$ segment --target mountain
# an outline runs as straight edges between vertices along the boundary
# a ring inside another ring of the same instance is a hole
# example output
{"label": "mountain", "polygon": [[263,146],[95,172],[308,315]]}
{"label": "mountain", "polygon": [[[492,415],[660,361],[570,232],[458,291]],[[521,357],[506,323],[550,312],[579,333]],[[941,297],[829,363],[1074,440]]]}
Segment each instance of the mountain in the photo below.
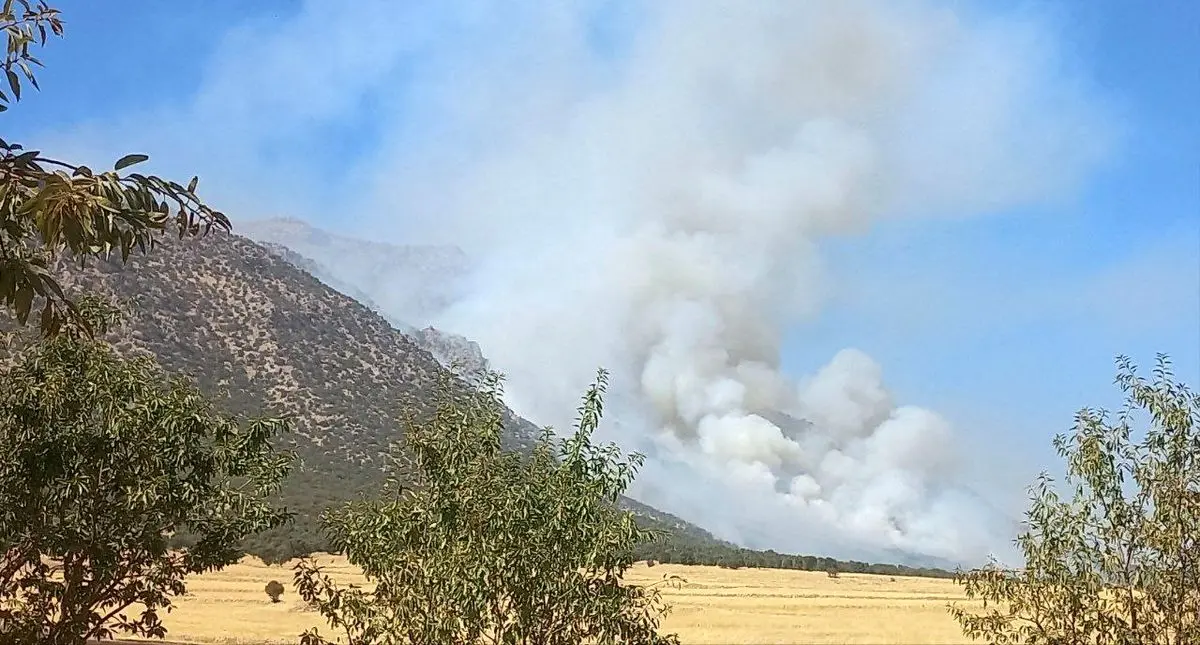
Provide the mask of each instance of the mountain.
{"label": "mountain", "polygon": [[[352,298],[372,311],[378,314],[428,352],[444,367],[462,376],[478,375],[490,367],[478,344],[460,335],[441,331],[430,326],[420,329],[387,313],[368,295],[355,286],[339,278],[336,270],[322,263],[301,254],[282,244],[268,241],[259,241],[260,245],[274,255],[313,276],[333,289]],[[290,223],[281,230],[296,230]],[[268,226],[267,230],[280,230]]]}
{"label": "mountain", "polygon": [[[204,238],[181,241],[169,235],[148,255],[131,257],[126,267],[115,261],[91,262],[84,270],[68,263],[63,281],[68,288],[106,292],[133,303],[132,318],[110,339],[126,352],[151,352],[167,370],[190,376],[202,390],[231,412],[285,414],[295,418],[295,431],[283,441],[298,453],[303,465],[287,481],[280,500],[298,514],[293,524],[253,538],[247,546],[252,553],[275,558],[326,548],[318,527],[318,515],[329,506],[377,491],[384,478],[385,452],[401,436],[403,411],[431,412],[434,389],[448,374],[445,367],[419,343],[360,302],[331,288],[294,264],[300,257],[280,258],[281,249],[270,250],[244,237],[216,232]],[[718,544],[708,533],[673,516],[629,500],[625,504],[646,524],[707,543]],[[525,451],[538,429],[510,411],[506,419],[505,446]],[[433,334],[416,334],[432,343],[450,342]],[[445,352],[464,350],[451,341]],[[456,381],[465,393],[467,384]]]}
{"label": "mountain", "polygon": [[258,242],[258,244],[280,258],[292,265],[315,277],[335,290],[348,296],[384,318],[395,327],[408,327],[405,323],[390,317],[365,293],[350,284],[336,278],[328,268],[314,260],[300,254],[281,244],[272,242]]}
{"label": "mountain", "polygon": [[[459,352],[483,358],[475,344],[431,330],[400,330],[371,308],[329,286],[304,269],[306,258],[280,247],[271,249],[236,235],[217,233],[183,241],[167,235],[149,255],[134,255],[125,266],[114,260],[59,264],[60,281],[69,292],[94,291],[112,294],[133,304],[130,319],[108,338],[124,353],[152,353],[167,370],[188,376],[221,407],[240,414],[286,414],[294,419],[295,432],[280,439],[281,447],[295,449],[302,463],[286,482],[279,501],[297,513],[293,523],[251,538],[245,546],[250,553],[274,561],[329,548],[319,530],[319,514],[330,506],[376,492],[385,477],[385,452],[401,436],[403,412],[430,413],[436,386],[448,379],[461,396],[471,393],[467,381],[455,379],[423,343],[452,360]],[[895,575],[947,575],[942,571],[753,551],[717,539],[700,527],[626,497],[620,506],[633,512],[641,525],[664,532],[665,539],[639,547],[638,558],[681,563],[864,571]],[[508,449],[527,451],[536,432],[533,425],[510,411],[505,416],[504,444]]]}
{"label": "mountain", "polygon": [[431,354],[442,366],[457,374],[465,376],[479,374],[491,369],[491,365],[483,355],[480,347],[477,343],[457,334],[444,332],[433,327],[428,327],[407,332],[416,343]]}
{"label": "mountain", "polygon": [[338,290],[351,295],[344,287],[366,297],[362,302],[371,302],[376,311],[385,311],[392,320],[403,327],[423,325],[456,298],[460,281],[470,268],[469,259],[461,249],[448,245],[395,245],[358,239],[327,232],[296,219],[279,218],[274,219],[238,221],[236,232],[260,243],[284,248],[322,266],[315,274]]}
{"label": "mountain", "polygon": [[[466,367],[459,373],[470,374],[489,365],[478,344],[466,338],[424,325],[453,300],[451,296],[470,264],[460,250],[452,247],[392,245],[333,234],[294,219],[254,220],[236,225],[238,231],[256,239],[278,257],[313,275],[329,286],[357,300],[389,320],[445,367],[456,365]],[[671,542],[647,557],[686,562],[760,562],[763,554],[718,540],[702,529],[632,500],[626,500],[625,506],[660,528],[670,530],[674,536]],[[758,412],[790,435],[801,435],[811,430],[811,423],[777,411],[759,410]],[[922,555],[893,551],[884,554],[890,561],[917,568],[935,566],[950,569],[954,566]],[[424,294],[441,294],[437,297],[404,298],[395,285],[411,285],[415,282],[406,275],[411,271],[420,276],[420,288]],[[826,569],[834,560],[809,558],[792,561],[793,567]],[[426,303],[427,309],[392,310],[378,302],[411,302],[415,299]],[[867,570],[865,563],[842,563],[850,570]],[[456,258],[453,262],[429,263],[430,258]],[[385,282],[380,276],[389,276],[394,282]]]}

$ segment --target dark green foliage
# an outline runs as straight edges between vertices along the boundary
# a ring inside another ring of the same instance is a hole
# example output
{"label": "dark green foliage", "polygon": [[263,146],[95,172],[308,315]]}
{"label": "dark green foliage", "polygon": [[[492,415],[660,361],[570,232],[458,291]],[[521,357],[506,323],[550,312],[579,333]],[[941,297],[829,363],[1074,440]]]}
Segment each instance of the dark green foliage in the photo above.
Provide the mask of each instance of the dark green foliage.
{"label": "dark green foliage", "polygon": [[[242,554],[237,545],[249,534],[281,525],[287,516],[267,503],[288,472],[290,457],[273,450],[269,441],[287,427],[275,419],[242,420],[218,413],[196,389],[181,379],[170,379],[150,357],[123,358],[109,345],[78,333],[67,333],[20,348],[0,371],[0,566],[0,642],[66,645],[118,633],[161,637],[165,631],[158,617],[185,588],[185,575],[213,570],[237,561]],[[114,309],[98,301],[81,298],[80,311],[95,330],[114,318]],[[182,536],[185,548],[171,549],[172,540]],[[126,616],[126,609],[138,604],[138,615]]]}
{"label": "dark green foliage", "polygon": [[[324,522],[336,549],[349,557],[376,586],[371,590],[340,588],[312,562],[303,561],[296,566],[296,585],[303,600],[315,604],[333,627],[344,632],[351,643],[424,645],[494,643],[545,645],[678,643],[674,636],[659,636],[657,630],[664,607],[657,588],[623,584],[620,576],[634,563],[633,547],[651,537],[615,505],[640,465],[640,454],[623,458],[615,445],[594,446],[590,440],[601,416],[604,373],[586,395],[575,433],[560,441],[547,429],[528,456],[502,450],[503,411],[496,377],[484,380],[482,397],[461,398],[443,391],[440,408],[430,421],[411,423],[395,455],[394,474],[382,498],[350,504],[326,515]],[[304,644],[327,643],[312,630],[301,638]]]}
{"label": "dark green foliage", "polygon": [[[955,574],[951,571],[935,568],[836,560],[832,558],[803,555],[782,554],[774,551],[759,551],[739,547],[712,539],[698,539],[682,532],[663,529],[666,533],[655,541],[637,546],[636,552],[639,560],[653,560],[657,563],[695,565],[783,569],[811,571],[828,571],[831,566],[845,573],[863,573],[879,575],[953,578]],[[659,524],[638,519],[650,528]]]}
{"label": "dark green foliage", "polygon": [[282,584],[278,581],[272,580],[265,587],[265,592],[270,598],[272,603],[279,603],[281,597],[285,590]]}
{"label": "dark green foliage", "polygon": [[[1062,500],[1044,473],[1032,490],[1032,505],[1027,514],[1028,529],[1018,538],[1026,568],[1012,571],[996,564],[961,574],[967,597],[984,601],[982,612],[951,605],[950,609],[967,636],[1003,643],[1073,643],[1172,645],[1200,643],[1200,396],[1173,378],[1166,356],[1160,356],[1152,383],[1138,376],[1129,359],[1119,358],[1117,382],[1126,396],[1126,405],[1114,421],[1103,411],[1084,409],[1076,417],[1073,432],[1055,438],[1055,447],[1066,462],[1071,498]],[[1145,431],[1134,434],[1134,425],[1147,422]]]}

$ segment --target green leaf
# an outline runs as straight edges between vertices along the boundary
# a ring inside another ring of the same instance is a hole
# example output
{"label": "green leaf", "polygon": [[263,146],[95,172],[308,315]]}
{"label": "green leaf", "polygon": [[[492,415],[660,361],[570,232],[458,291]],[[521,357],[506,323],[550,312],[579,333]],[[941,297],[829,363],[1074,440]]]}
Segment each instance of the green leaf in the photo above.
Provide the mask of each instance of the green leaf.
{"label": "green leaf", "polygon": [[134,153],[136,154],[128,154],[119,159],[114,165],[114,170],[119,171],[123,169],[143,162],[149,159],[148,155]]}
{"label": "green leaf", "polygon": [[25,284],[18,288],[15,294],[14,301],[14,312],[17,318],[19,324],[24,325],[28,319],[34,295],[34,290],[30,284]]}
{"label": "green leaf", "polygon": [[52,328],[54,321],[54,308],[51,300],[47,299],[44,306],[41,314],[40,325],[41,329],[48,329]]}
{"label": "green leaf", "polygon": [[19,101],[21,97],[21,88],[19,78],[16,73],[9,69],[5,70],[7,76],[8,82],[11,89],[16,100]]}
{"label": "green leaf", "polygon": [[[35,89],[41,91],[35,76],[32,72],[25,61],[19,61],[19,65],[29,82]],[[37,64],[36,60],[32,61]]]}

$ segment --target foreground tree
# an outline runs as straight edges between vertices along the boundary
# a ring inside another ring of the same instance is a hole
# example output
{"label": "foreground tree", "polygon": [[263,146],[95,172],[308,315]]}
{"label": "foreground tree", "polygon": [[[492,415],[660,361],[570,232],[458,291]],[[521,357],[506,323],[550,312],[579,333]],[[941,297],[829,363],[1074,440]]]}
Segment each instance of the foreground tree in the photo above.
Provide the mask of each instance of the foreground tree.
{"label": "foreground tree", "polygon": [[[364,571],[374,590],[339,587],[310,559],[295,567],[298,593],[355,645],[384,644],[443,645],[487,643],[557,645],[589,643],[676,644],[677,638],[656,633],[665,607],[656,588],[622,584],[621,575],[632,565],[634,547],[651,536],[635,524],[632,514],[617,510],[616,504],[641,462],[640,454],[622,460],[615,445],[595,446],[589,441],[601,417],[604,372],[586,394],[574,435],[559,441],[547,429],[530,457],[500,450],[503,421],[498,377],[483,378],[481,397],[452,400],[444,387],[437,413],[426,423],[410,422],[403,444],[393,457],[396,468],[381,499],[351,504],[322,518],[335,547]],[[301,637],[306,645],[329,643],[313,629]]]}
{"label": "foreground tree", "polygon": [[[1129,359],[1119,357],[1117,382],[1127,397],[1125,407],[1114,421],[1106,412],[1086,409],[1077,414],[1073,433],[1057,437],[1054,445],[1067,462],[1067,483],[1074,489],[1071,499],[1060,499],[1046,474],[1038,480],[1027,516],[1028,530],[1017,539],[1025,558],[1025,569],[1009,571],[995,564],[960,576],[968,598],[983,601],[982,612],[955,605],[950,608],[967,636],[999,643],[1183,645],[1200,642],[1200,397],[1174,378],[1167,358],[1160,355],[1152,383],[1138,376]],[[1145,431],[1135,434],[1134,425],[1146,422]]]}
{"label": "foreground tree", "polygon": [[[171,598],[185,592],[184,576],[216,569],[240,559],[238,545],[246,535],[280,525],[287,515],[267,502],[289,471],[290,456],[274,451],[269,442],[286,424],[272,419],[241,420],[217,413],[195,388],[180,379],[169,379],[151,358],[122,358],[111,346],[74,331],[19,349],[12,364],[0,370],[0,573],[0,643],[74,645],[119,633],[160,638],[166,633],[158,614],[171,609]],[[91,328],[102,331],[119,318],[113,308],[92,298],[79,305]],[[185,547],[170,548],[181,537]]]}
{"label": "foreground tree", "polygon": [[[145,252],[162,232],[173,226],[181,237],[208,232],[213,227],[229,230],[228,218],[204,204],[195,194],[198,180],[194,176],[186,187],[158,177],[123,170],[148,158],[142,154],[129,154],[116,161],[112,171],[97,172],[87,167],[44,156],[39,150],[27,150],[20,144],[0,139],[0,300],[24,326],[34,309],[40,309],[38,324],[43,334],[54,335],[68,319],[86,330],[86,322],[54,276],[54,263],[62,256],[79,261],[118,252],[124,262],[135,248]],[[30,52],[30,45],[44,46],[49,35],[62,36],[64,27],[59,11],[42,2],[5,0],[0,11],[0,27],[7,40],[6,54],[1,63],[11,96],[0,89],[0,111],[6,110],[10,101],[19,101],[24,83],[38,88],[33,69],[42,65]]]}

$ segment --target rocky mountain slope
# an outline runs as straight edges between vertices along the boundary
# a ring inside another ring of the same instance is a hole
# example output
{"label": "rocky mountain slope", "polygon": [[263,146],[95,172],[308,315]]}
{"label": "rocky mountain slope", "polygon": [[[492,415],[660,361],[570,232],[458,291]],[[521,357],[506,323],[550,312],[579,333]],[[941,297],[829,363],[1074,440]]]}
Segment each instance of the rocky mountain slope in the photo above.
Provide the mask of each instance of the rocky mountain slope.
{"label": "rocky mountain slope", "polygon": [[259,244],[278,257],[313,276],[333,289],[352,298],[382,317],[428,352],[444,367],[462,376],[478,375],[490,367],[478,344],[460,335],[446,332],[430,327],[418,328],[384,311],[372,298],[357,287],[337,277],[338,272],[325,264],[303,255],[281,244],[273,242],[259,242]]}
{"label": "rocky mountain slope", "polygon": [[[133,256],[126,268],[115,262],[92,263],[84,270],[73,269],[65,281],[74,288],[105,291],[134,303],[133,317],[115,340],[129,351],[151,351],[168,370],[187,375],[230,410],[243,413],[278,412],[295,418],[295,433],[285,440],[304,462],[283,490],[282,501],[299,514],[293,524],[257,538],[249,546],[254,553],[281,556],[323,548],[316,519],[325,507],[374,491],[383,480],[384,453],[402,432],[402,411],[431,411],[432,393],[448,372],[431,353],[362,303],[331,288],[274,251],[239,236],[217,234],[182,242],[170,236],[147,256]],[[703,541],[713,541],[707,533],[667,514],[630,502],[643,521]],[[517,450],[527,446],[537,431],[530,423],[512,414],[508,417],[506,443]]]}
{"label": "rocky mountain slope", "polygon": [[240,221],[234,226],[238,234],[275,248],[283,247],[322,266],[315,275],[338,290],[349,293],[341,287],[348,287],[355,292],[352,297],[366,296],[365,300],[403,326],[423,327],[435,313],[444,308],[455,298],[460,280],[469,269],[469,259],[460,248],[444,245],[394,245],[342,236],[319,229],[299,220],[284,218]]}

